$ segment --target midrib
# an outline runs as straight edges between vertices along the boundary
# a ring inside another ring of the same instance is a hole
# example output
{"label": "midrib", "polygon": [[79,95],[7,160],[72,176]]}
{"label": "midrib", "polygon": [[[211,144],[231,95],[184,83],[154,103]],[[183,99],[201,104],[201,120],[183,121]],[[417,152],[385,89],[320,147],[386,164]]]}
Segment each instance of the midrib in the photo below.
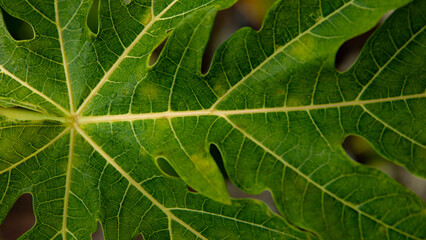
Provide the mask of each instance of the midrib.
{"label": "midrib", "polygon": [[[362,106],[370,104],[392,102],[426,97],[426,92],[412,95],[367,100],[358,100],[336,103],[314,105],[296,106],[288,106],[272,108],[243,109],[239,110],[215,110],[207,109],[191,111],[183,111],[179,112],[171,111],[154,113],[128,114],[115,115],[95,116],[80,116],[75,119],[79,125],[107,122],[117,122],[142,120],[159,119],[166,119],[184,117],[213,116],[224,117],[234,115],[254,114],[259,113],[276,113],[283,112],[306,111],[321,109],[335,108],[353,106]],[[32,111],[18,108],[6,108],[0,107],[0,116],[4,116],[10,119],[25,121],[38,121],[49,120],[61,122],[65,124],[72,125],[73,119],[69,117],[60,117]]]}
{"label": "midrib", "polygon": [[0,116],[4,116],[7,118],[15,120],[28,121],[37,121],[50,120],[62,122],[69,122],[69,118],[65,117],[60,117],[43,113],[33,111],[25,109],[19,108],[6,108],[0,107]]}
{"label": "midrib", "polygon": [[319,109],[335,108],[351,106],[361,106],[371,104],[405,100],[426,97],[426,92],[413,95],[384,98],[380,99],[351,101],[338,103],[300,106],[294,106],[271,108],[245,109],[237,110],[211,110],[209,109],[190,111],[175,112],[171,111],[155,113],[128,114],[116,115],[94,116],[83,116],[78,119],[79,124],[82,125],[94,123],[111,122],[136,121],[136,120],[165,119],[183,117],[212,116],[224,117],[234,115],[238,115],[262,113],[272,113],[300,111],[307,111]]}
{"label": "midrib", "polygon": [[72,87],[68,63],[66,55],[66,52],[64,44],[63,31],[60,24],[60,19],[58,5],[58,0],[55,0],[54,4],[55,8],[55,26],[56,24],[59,39],[60,47],[62,58],[62,64],[64,68],[64,73],[65,75],[67,88],[70,107],[70,113],[73,114],[74,110],[74,105]]}

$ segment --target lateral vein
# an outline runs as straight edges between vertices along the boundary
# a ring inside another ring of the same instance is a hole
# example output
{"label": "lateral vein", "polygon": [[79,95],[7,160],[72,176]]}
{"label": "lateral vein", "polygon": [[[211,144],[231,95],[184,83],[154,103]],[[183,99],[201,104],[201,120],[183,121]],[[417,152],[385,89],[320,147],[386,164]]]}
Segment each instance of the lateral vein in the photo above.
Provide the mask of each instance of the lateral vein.
{"label": "lateral vein", "polygon": [[171,208],[168,210],[179,211],[185,211],[203,214],[209,215],[217,217],[222,218],[241,223],[250,225],[254,227],[260,228],[283,235],[294,238],[299,239],[301,239],[296,236],[290,235],[284,232],[265,226],[260,224],[254,223],[239,219],[215,213],[208,212],[200,210],[197,210],[185,208]]}
{"label": "lateral vein", "polygon": [[422,144],[418,142],[412,138],[409,137],[403,133],[394,128],[385,122],[373,113],[367,109],[364,105],[361,105],[361,106],[366,113],[367,113],[373,118],[377,121],[384,125],[387,128],[393,131],[399,135],[403,137],[413,143],[421,147],[422,148],[426,148],[425,145]]}
{"label": "lateral vein", "polygon": [[357,100],[361,99],[364,93],[368,88],[380,74],[387,66],[388,64],[392,62],[401,51],[404,50],[407,45],[411,42],[421,33],[422,33],[426,26],[425,26],[422,28],[416,33],[409,38],[406,43],[399,48],[388,60],[374,75],[369,81],[366,85],[364,85],[362,89],[358,95],[356,99]]}
{"label": "lateral vein", "polygon": [[151,20],[144,28],[141,32],[133,41],[123,52],[121,55],[113,65],[105,74],[96,86],[90,93],[84,101],[80,106],[76,112],[78,116],[79,115],[80,115],[89,102],[90,102],[108,80],[109,78],[115,71],[122,62],[126,59],[130,52],[134,47],[140,40],[161,17],[163,15],[179,0],[174,0],[171,4],[166,7],[163,11],[156,16],[154,16]]}
{"label": "lateral vein", "polygon": [[22,80],[10,72],[1,65],[0,64],[0,69],[1,73],[4,73],[22,85],[38,95],[43,98],[50,103],[56,107],[60,110],[67,115],[69,115],[70,114],[68,110],[67,110],[49,97],[47,96],[43,93],[33,87],[26,82]]}
{"label": "lateral vein", "polygon": [[202,235],[186,223],[174,215],[169,209],[164,206],[159,202],[150,194],[137,182],[115,162],[115,160],[111,157],[93,140],[92,140],[90,136],[82,130],[79,126],[75,125],[75,128],[80,135],[97,151],[100,155],[124,177],[137,189],[146,197],[157,207],[166,214],[169,219],[172,219],[177,222],[181,225],[186,228],[198,237],[204,240],[208,239]]}
{"label": "lateral vein", "polygon": [[217,106],[230,94],[237,88],[241,85],[249,78],[255,74],[258,71],[266,64],[276,57],[276,56],[284,51],[288,47],[292,44],[300,40],[300,38],[311,32],[311,31],[334,15],[340,12],[340,11],[353,3],[353,0],[350,1],[344,4],[329,15],[317,22],[308,29],[294,38],[292,39],[284,45],[280,47],[272,54],[268,57],[248,74],[245,76],[237,83],[233,86],[224,94],[211,106],[210,110],[216,109]]}
{"label": "lateral vein", "polygon": [[302,177],[308,182],[319,189],[323,192],[327,194],[343,204],[351,208],[358,213],[367,217],[379,223],[383,224],[386,228],[391,229],[405,236],[413,238],[419,240],[421,239],[414,237],[403,231],[392,226],[373,216],[368,213],[361,211],[357,206],[350,202],[348,202],[331,192],[323,186],[313,180],[294,166],[286,162],[284,159],[255,138],[246,132],[235,124],[228,118],[224,117],[226,121],[230,124],[242,134],[270,154],[275,158],[281,162],[285,166],[291,169],[296,173]]}
{"label": "lateral vein", "polygon": [[48,143],[33,153],[19,161],[0,171],[0,174],[2,174],[13,169],[21,164],[25,162],[29,159],[35,156],[39,153],[43,151],[53,144],[59,139],[65,135],[70,129],[71,128],[66,128],[66,129]]}

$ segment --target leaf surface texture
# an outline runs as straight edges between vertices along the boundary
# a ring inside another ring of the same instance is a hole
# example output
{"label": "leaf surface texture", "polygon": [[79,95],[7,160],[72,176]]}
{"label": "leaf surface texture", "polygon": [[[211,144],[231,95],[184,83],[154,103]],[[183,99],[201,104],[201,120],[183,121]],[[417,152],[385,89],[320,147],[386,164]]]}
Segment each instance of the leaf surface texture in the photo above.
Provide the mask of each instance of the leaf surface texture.
{"label": "leaf surface texture", "polygon": [[[32,24],[35,35],[32,40],[16,41],[11,37],[4,22],[0,22],[0,219],[4,219],[18,197],[28,191],[34,196],[35,226],[21,238],[26,239],[90,239],[100,220],[106,239],[131,239],[140,234],[147,239],[426,239],[426,213],[424,201],[382,172],[353,163],[340,145],[347,135],[359,135],[368,140],[381,155],[421,177],[426,177],[426,75],[424,67],[425,52],[425,2],[400,0],[374,1],[365,0],[277,1],[267,15],[261,31],[244,28],[238,31],[218,49],[207,74],[201,75],[201,61],[217,11],[231,6],[235,0],[172,0],[134,1],[101,0],[99,7],[99,31],[94,35],[85,23],[93,2],[87,0],[13,1],[3,0],[0,6],[11,15]],[[384,13],[397,9],[368,41],[355,65],[341,74],[334,69],[335,53],[345,41],[372,28]],[[209,152],[210,144],[215,144],[221,152],[229,179],[244,191],[255,195],[269,189],[281,216],[272,213],[265,204],[251,199],[236,200],[229,197],[222,174]],[[160,169],[156,161],[165,158],[180,177],[170,177]],[[157,62],[152,67],[148,64],[151,53],[167,37],[167,42]],[[194,194],[186,189],[188,185],[199,192]]]}

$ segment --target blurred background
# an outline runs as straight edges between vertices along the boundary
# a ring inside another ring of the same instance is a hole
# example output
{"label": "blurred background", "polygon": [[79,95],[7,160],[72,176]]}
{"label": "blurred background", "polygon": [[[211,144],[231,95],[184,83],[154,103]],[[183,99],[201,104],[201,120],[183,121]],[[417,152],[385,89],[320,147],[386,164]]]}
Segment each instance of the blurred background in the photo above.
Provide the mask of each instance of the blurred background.
{"label": "blurred background", "polygon": [[[229,9],[222,11],[218,13],[208,46],[204,55],[202,71],[207,72],[214,53],[218,46],[231,36],[233,33],[242,27],[249,26],[256,30],[260,29],[263,19],[268,9],[276,0],[240,0],[238,3]],[[369,143],[362,138],[355,136],[348,136],[342,145],[352,159],[362,164],[379,169],[409,188],[426,201],[426,180],[413,176],[403,168],[386,160],[376,153]],[[24,194],[17,201],[6,218],[0,226],[0,240],[12,240],[16,239],[31,228],[35,222],[32,206],[32,198],[31,194]],[[374,31],[376,27],[364,34],[347,41],[340,49],[336,57],[336,68],[340,71],[344,71],[352,65],[358,56],[365,42]],[[5,22],[11,35],[17,40],[33,39],[33,30],[29,24],[13,17],[1,9],[3,16]],[[268,191],[256,196],[246,194],[237,188],[227,179],[228,188],[231,196],[235,198],[254,198],[259,199],[267,203],[273,211],[277,212],[272,199],[271,195]],[[96,0],[91,11],[88,18],[88,25],[93,32],[97,32],[97,4],[98,0]],[[211,152],[226,176],[219,150],[212,144]],[[160,165],[162,166],[163,170],[172,175],[177,175],[166,161],[161,161]],[[97,232],[92,235],[93,239],[103,239],[102,233],[102,229],[99,227]],[[161,51],[163,44],[155,50],[152,60],[155,61]],[[136,239],[143,239],[139,235]],[[381,22],[387,17],[385,15]]]}

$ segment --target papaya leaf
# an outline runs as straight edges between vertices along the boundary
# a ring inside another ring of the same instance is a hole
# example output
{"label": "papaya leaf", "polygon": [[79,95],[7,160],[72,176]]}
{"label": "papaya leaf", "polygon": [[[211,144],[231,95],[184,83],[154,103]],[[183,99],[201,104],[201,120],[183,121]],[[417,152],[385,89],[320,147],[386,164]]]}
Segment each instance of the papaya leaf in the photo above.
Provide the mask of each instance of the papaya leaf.
{"label": "papaya leaf", "polygon": [[[349,135],[359,135],[368,140],[381,155],[421,177],[426,177],[426,74],[423,66],[425,57],[425,1],[392,0],[302,1],[285,0],[276,2],[267,15],[260,31],[244,28],[238,31],[217,50],[208,73],[200,74],[202,58],[217,11],[231,6],[236,0],[152,0],[100,0],[98,33],[93,33],[87,26],[87,18],[93,2],[89,0],[10,1],[2,0],[0,6],[11,15],[30,24],[34,31],[34,39],[18,41],[11,37],[4,22],[0,22],[0,220],[4,219],[18,197],[24,193],[33,194],[36,223],[21,239],[89,239],[100,221],[106,239],[131,239],[140,234],[147,239],[426,239],[426,207],[420,198],[380,171],[354,163],[342,149],[341,142]],[[354,66],[342,74],[334,69],[336,51],[347,40],[372,28],[384,14],[393,9],[398,9],[370,38]],[[222,174],[209,152],[210,144],[215,144],[222,154],[227,175],[236,186],[255,195],[269,189],[281,216],[276,215],[263,203],[254,199],[238,200],[229,197]],[[156,63],[149,65],[151,53],[167,38],[167,42]],[[159,158],[168,162],[178,178],[170,176],[161,170]],[[188,192],[188,185],[199,193]]]}

